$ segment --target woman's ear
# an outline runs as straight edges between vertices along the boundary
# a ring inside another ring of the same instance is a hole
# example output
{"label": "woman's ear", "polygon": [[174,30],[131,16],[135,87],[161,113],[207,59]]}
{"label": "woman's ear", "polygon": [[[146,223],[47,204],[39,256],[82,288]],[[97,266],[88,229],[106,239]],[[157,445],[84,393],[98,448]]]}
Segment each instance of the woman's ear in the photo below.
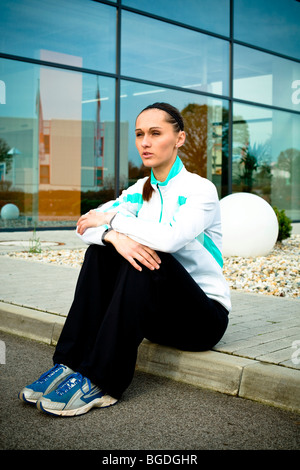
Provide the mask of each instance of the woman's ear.
{"label": "woman's ear", "polygon": [[186,136],[185,132],[184,131],[180,131],[180,133],[179,133],[176,145],[177,148],[181,147],[185,142]]}

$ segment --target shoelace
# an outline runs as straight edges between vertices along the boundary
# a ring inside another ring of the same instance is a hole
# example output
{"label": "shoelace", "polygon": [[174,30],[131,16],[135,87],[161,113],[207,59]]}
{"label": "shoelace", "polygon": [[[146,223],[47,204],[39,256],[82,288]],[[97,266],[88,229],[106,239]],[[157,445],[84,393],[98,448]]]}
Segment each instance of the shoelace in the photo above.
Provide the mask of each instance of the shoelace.
{"label": "shoelace", "polygon": [[83,389],[84,381],[85,379],[87,382],[89,388],[88,391],[89,393],[91,389],[91,383],[89,379],[83,376],[79,373],[75,372],[66,378],[58,387],[55,391],[58,395],[62,395],[66,393],[72,388],[79,383],[81,384],[80,387],[82,393],[85,393]]}
{"label": "shoelace", "polygon": [[37,383],[42,383],[50,377],[55,374],[58,369],[60,368],[64,368],[66,367],[60,364],[57,364],[49,370],[42,374],[36,382]]}

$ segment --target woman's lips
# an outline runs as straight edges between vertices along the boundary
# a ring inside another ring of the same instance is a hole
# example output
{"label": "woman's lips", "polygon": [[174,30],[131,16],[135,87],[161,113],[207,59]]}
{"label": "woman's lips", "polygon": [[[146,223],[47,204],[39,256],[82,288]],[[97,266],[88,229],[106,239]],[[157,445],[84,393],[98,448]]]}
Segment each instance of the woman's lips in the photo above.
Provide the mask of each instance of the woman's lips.
{"label": "woman's lips", "polygon": [[143,152],[143,154],[142,154],[144,158],[148,158],[152,156],[153,154],[149,152]]}

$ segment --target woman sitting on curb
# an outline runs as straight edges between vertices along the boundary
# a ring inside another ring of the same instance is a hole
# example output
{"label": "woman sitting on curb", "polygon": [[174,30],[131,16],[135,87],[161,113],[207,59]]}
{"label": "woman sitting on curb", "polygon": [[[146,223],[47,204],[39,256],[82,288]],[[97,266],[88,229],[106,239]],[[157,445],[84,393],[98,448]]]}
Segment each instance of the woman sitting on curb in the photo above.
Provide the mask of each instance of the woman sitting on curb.
{"label": "woman sitting on curb", "polygon": [[188,351],[210,350],[221,339],[228,325],[228,314],[231,308],[229,288],[222,273],[220,208],[216,188],[210,181],[187,171],[177,154],[177,149],[185,143],[184,123],[178,110],[167,103],[156,103],[144,109],[136,119],[136,145],[144,165],[152,170],[150,177],[142,178],[122,193],[120,197],[80,217],[77,226],[78,236],[89,245],[79,276],[72,305],[54,353],[54,367],[20,392],[19,396],[24,402],[36,403],[39,410],[58,416],[73,416],[85,413],[93,407],[106,407],[116,403],[130,384],[134,374],[138,348],[144,337],[156,343]]}

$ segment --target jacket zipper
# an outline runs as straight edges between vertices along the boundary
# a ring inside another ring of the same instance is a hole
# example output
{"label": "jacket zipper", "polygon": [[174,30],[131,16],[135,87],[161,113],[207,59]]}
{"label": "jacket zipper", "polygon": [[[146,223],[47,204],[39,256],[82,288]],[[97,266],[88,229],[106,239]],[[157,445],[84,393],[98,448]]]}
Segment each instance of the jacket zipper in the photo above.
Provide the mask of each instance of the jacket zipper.
{"label": "jacket zipper", "polygon": [[158,184],[157,183],[157,188],[160,195],[161,203],[161,208],[159,222],[160,223],[162,218],[163,208],[163,200],[161,192]]}

